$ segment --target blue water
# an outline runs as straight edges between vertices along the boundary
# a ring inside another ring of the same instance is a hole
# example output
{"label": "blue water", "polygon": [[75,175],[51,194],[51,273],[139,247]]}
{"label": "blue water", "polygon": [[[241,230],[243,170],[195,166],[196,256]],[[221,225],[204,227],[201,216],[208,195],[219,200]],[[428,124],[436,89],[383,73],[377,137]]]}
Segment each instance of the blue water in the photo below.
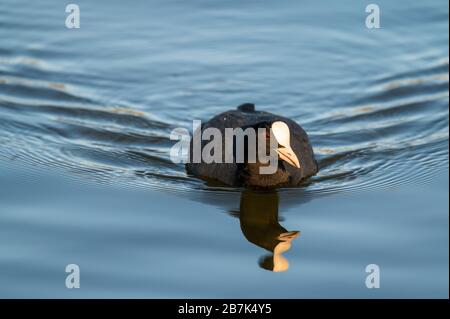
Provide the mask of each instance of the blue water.
{"label": "blue water", "polygon": [[[5,0],[0,3],[0,297],[339,297],[448,297],[449,270],[448,129],[449,104],[448,69],[448,3],[444,1],[376,1],[381,10],[381,29],[368,29],[365,25],[367,1],[195,1],[136,1],[132,3],[76,1],[81,11],[81,29],[66,29],[65,3],[47,0],[35,2]],[[300,123],[309,134],[321,171],[301,187],[262,194],[243,190],[209,186],[185,173],[184,166],[170,162],[170,131],[176,127],[190,127],[193,119],[207,119],[242,102],[255,102],[257,108],[287,116]],[[261,267],[261,260],[273,256],[268,246],[282,231],[299,232],[283,255],[289,266],[276,273]],[[81,288],[67,290],[65,267],[73,262],[81,268]],[[365,266],[374,263],[380,267],[380,289],[366,289]],[[266,217],[273,222],[261,226]]]}

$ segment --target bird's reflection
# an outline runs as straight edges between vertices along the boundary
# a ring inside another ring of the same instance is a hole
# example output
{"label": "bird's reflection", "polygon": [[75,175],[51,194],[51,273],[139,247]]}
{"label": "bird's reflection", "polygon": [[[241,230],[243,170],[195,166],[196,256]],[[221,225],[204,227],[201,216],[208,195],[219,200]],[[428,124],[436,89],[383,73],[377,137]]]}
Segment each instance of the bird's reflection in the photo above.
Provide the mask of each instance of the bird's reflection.
{"label": "bird's reflection", "polygon": [[300,231],[288,231],[279,224],[278,208],[279,202],[278,194],[276,191],[266,192],[258,192],[246,190],[241,193],[240,208],[238,213],[242,232],[248,241],[262,248],[266,249],[269,253],[261,258],[259,264],[262,268],[276,272],[286,271],[289,267],[289,262],[282,254],[290,249],[292,240],[299,236]]}

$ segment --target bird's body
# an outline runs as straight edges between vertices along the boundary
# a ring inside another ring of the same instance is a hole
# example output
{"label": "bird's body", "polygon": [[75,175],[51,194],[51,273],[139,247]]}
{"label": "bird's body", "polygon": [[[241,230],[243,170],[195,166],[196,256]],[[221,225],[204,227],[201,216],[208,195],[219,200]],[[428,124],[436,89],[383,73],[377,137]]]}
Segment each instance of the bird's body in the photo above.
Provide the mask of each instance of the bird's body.
{"label": "bird's body", "polygon": [[[253,163],[246,161],[243,163],[225,163],[223,160],[220,164],[215,162],[207,163],[202,159],[200,163],[193,163],[191,155],[191,161],[186,166],[187,172],[198,177],[215,180],[227,185],[232,186],[260,187],[267,188],[286,186],[296,186],[304,179],[313,175],[319,170],[306,132],[295,122],[287,118],[267,112],[256,111],[253,104],[243,104],[235,110],[231,110],[215,116],[208,121],[202,124],[201,129],[202,133],[206,128],[217,128],[222,133],[222,154],[225,154],[225,129],[230,128],[234,129],[239,128],[253,128],[257,129],[263,127],[274,130],[275,123],[280,124],[287,132],[287,143],[290,144],[279,148],[286,151],[287,157],[279,152],[281,158],[286,160],[278,160],[278,167],[274,174],[260,174],[260,167],[267,165],[257,161]],[[207,143],[202,140],[201,149]],[[192,142],[191,144],[191,153],[192,155]]]}

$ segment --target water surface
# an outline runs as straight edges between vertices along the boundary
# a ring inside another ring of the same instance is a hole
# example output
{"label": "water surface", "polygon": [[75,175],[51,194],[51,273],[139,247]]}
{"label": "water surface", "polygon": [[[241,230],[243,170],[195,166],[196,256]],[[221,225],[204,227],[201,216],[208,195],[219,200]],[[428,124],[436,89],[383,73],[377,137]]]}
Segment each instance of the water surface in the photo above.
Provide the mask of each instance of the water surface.
{"label": "water surface", "polygon": [[[448,297],[448,3],[444,1],[379,1],[382,29],[366,29],[365,1],[332,2],[296,1],[244,1],[211,2],[149,1],[95,3],[80,0],[81,29],[65,29],[65,5],[55,1],[26,2],[5,0],[0,7],[0,296],[13,297],[352,297]],[[191,128],[192,119],[205,119],[244,102],[254,102],[258,108],[293,118],[307,130],[321,169],[319,173],[296,189],[282,189],[264,194],[208,185],[186,174],[183,165],[170,162],[170,131],[177,127]],[[76,263],[82,268],[82,288],[74,291],[64,288],[66,264]],[[365,266],[374,262],[382,268],[382,288],[377,290],[365,288]],[[278,263],[287,271],[277,273],[265,270],[273,259],[273,250],[281,241],[285,260]]]}

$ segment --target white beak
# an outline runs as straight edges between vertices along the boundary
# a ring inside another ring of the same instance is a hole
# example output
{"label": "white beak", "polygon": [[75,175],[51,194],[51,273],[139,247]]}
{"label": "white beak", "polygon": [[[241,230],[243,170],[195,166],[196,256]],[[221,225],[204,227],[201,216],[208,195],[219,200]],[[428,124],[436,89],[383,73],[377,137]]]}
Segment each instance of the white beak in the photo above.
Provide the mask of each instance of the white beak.
{"label": "white beak", "polygon": [[300,164],[297,157],[293,151],[290,147],[283,147],[276,149],[276,151],[279,155],[280,158],[288,163],[293,166],[300,168]]}
{"label": "white beak", "polygon": [[290,145],[290,131],[288,126],[284,122],[278,121],[272,124],[271,128],[274,135],[277,141],[280,146],[276,151],[281,159],[285,161],[291,165],[295,167],[300,168],[300,164],[298,159],[296,155],[292,149]]}

